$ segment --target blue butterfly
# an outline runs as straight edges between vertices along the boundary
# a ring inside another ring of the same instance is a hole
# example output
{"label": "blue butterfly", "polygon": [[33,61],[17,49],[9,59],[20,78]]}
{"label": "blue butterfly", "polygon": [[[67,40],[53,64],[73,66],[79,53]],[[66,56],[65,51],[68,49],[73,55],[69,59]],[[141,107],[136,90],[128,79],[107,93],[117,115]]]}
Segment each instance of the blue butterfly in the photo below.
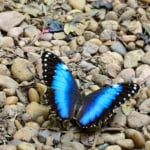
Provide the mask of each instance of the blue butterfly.
{"label": "blue butterfly", "polygon": [[80,127],[85,128],[89,128],[97,126],[100,123],[104,122],[111,116],[114,109],[118,106],[119,106],[136,93],[137,93],[139,89],[139,85],[135,83],[120,83],[109,86],[107,86],[92,93],[84,97],[81,96],[79,90],[75,81],[71,73],[68,68],[57,56],[50,52],[46,51],[44,51],[42,55],[42,60],[43,78],[45,83],[48,87],[46,93],[45,93],[47,101],[58,116],[62,119],[67,120],[67,119],[71,120],[75,120],[75,121]]}

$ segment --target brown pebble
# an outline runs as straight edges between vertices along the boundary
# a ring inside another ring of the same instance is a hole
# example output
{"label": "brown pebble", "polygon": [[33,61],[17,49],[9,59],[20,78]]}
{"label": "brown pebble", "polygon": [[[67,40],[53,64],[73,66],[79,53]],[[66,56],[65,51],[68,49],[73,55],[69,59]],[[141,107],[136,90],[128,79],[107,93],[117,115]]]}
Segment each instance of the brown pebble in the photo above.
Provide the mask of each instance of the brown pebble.
{"label": "brown pebble", "polygon": [[39,102],[40,100],[40,98],[38,92],[37,93],[36,89],[32,88],[30,88],[28,92],[28,96],[30,101],[33,102],[31,101]]}
{"label": "brown pebble", "polygon": [[121,150],[121,147],[117,145],[113,145],[106,147],[105,150]]}
{"label": "brown pebble", "polygon": [[150,141],[147,141],[145,144],[145,150],[150,150]]}
{"label": "brown pebble", "polygon": [[134,148],[134,144],[133,140],[129,139],[125,139],[121,140],[118,140],[117,143],[118,145],[125,149],[133,149]]}
{"label": "brown pebble", "polygon": [[14,96],[10,96],[6,98],[5,104],[8,105],[17,104],[18,100],[18,97]]}

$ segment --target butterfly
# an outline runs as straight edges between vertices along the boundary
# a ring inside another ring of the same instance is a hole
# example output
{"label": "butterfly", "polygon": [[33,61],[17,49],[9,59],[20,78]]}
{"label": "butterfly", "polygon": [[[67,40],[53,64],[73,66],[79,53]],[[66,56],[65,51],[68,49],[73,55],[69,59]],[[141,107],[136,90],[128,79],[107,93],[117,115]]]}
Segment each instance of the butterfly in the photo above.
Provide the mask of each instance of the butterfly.
{"label": "butterfly", "polygon": [[49,51],[44,51],[41,57],[42,60],[43,78],[44,81],[47,86],[47,91],[46,89],[45,95],[48,103],[55,112],[61,119],[66,120],[75,120],[75,121],[80,127],[85,128],[90,128],[95,127],[99,124],[106,121],[112,115],[114,108],[118,107],[132,96],[137,93],[139,89],[139,85],[135,83],[120,83],[104,87],[86,96],[82,96],[72,75],[70,71],[67,66],[60,58]]}

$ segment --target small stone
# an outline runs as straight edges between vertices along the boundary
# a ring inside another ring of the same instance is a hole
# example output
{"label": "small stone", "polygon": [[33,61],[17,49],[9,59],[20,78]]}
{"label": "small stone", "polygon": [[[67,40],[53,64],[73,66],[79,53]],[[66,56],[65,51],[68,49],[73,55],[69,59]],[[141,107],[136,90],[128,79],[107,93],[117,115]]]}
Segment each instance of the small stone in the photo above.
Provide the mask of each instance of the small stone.
{"label": "small stone", "polygon": [[136,0],[128,0],[127,3],[131,8],[137,8],[138,6],[138,4]]}
{"label": "small stone", "polygon": [[7,36],[14,37],[19,37],[23,32],[23,28],[21,27],[14,27],[10,29],[7,34],[9,35]]}
{"label": "small stone", "polygon": [[28,96],[30,101],[33,102],[31,101],[39,102],[40,100],[40,98],[38,92],[37,93],[36,89],[32,88],[30,88],[28,92]]}
{"label": "small stone", "polygon": [[83,146],[84,145],[78,142],[63,142],[62,146],[62,150],[68,150],[68,148],[72,150],[85,150],[85,147]]}
{"label": "small stone", "polygon": [[127,47],[129,51],[135,50],[136,47],[134,42],[129,42],[127,46]]}
{"label": "small stone", "polygon": [[52,46],[52,44],[48,41],[37,41],[33,44],[35,44],[35,46],[47,48]]}
{"label": "small stone", "polygon": [[75,0],[77,1],[72,0],[68,0],[69,4],[75,9],[84,10],[86,3],[86,1],[84,0]]}
{"label": "small stone", "polygon": [[24,142],[22,142],[17,145],[17,150],[36,150],[35,146],[33,146],[35,145],[30,143]]}
{"label": "small stone", "polygon": [[6,65],[0,64],[0,75],[3,75],[10,76],[10,72],[8,68],[7,69]]}
{"label": "small stone", "polygon": [[125,139],[121,140],[118,140],[117,143],[118,145],[125,149],[133,149],[134,148],[134,144],[133,140],[129,139]]}
{"label": "small stone", "polygon": [[0,107],[2,108],[4,106],[6,98],[5,92],[1,91],[0,92]]}
{"label": "small stone", "polygon": [[125,134],[123,133],[118,133],[112,134],[106,133],[102,133],[102,137],[103,137],[105,142],[108,142],[112,144],[116,143],[117,141],[121,139],[125,139]]}
{"label": "small stone", "polygon": [[[79,53],[75,53],[75,54],[70,60],[70,62],[79,62],[81,59],[81,54]],[[66,62],[65,60],[64,62]]]}
{"label": "small stone", "polygon": [[130,68],[126,68],[128,69],[123,69],[117,76],[116,78],[121,78],[125,81],[123,82],[131,82],[135,77],[135,73],[134,69]]}
{"label": "small stone", "polygon": [[109,47],[104,45],[101,45],[99,48],[99,52],[102,53],[108,52],[109,51]]}
{"label": "small stone", "polygon": [[112,38],[113,31],[110,29],[105,29],[101,32],[100,37],[100,39],[103,41],[111,40]]}
{"label": "small stone", "polygon": [[16,58],[14,61],[14,62],[11,67],[11,71],[14,77],[18,79],[20,81],[28,81],[32,79],[34,77],[35,73],[35,69],[32,63],[25,59],[20,58]]}
{"label": "small stone", "polygon": [[12,96],[16,95],[16,93],[15,89],[5,89],[3,90],[7,96]]}
{"label": "small stone", "polygon": [[14,96],[10,96],[6,98],[5,103],[6,105],[10,105],[17,104],[18,100],[18,97]]}
{"label": "small stone", "polygon": [[147,51],[143,57],[141,59],[142,62],[146,64],[150,65],[150,51]]}
{"label": "small stone", "polygon": [[6,31],[6,32],[9,31],[9,30],[17,25],[18,25],[24,20],[25,16],[20,13],[19,13],[16,11],[4,11],[6,12],[1,12],[0,15],[0,29]]}
{"label": "small stone", "polygon": [[88,63],[87,61],[82,60],[79,65],[79,67],[80,67],[85,71],[91,71],[89,70],[93,69],[97,67],[92,64],[93,63]]}
{"label": "small stone", "polygon": [[121,37],[124,42],[135,42],[137,38],[137,36],[133,35],[124,35]]}
{"label": "small stone", "polygon": [[127,128],[126,133],[127,138],[129,138],[133,140],[136,147],[137,147],[141,148],[145,146],[145,141],[144,137],[142,133],[134,129],[128,129]]}
{"label": "small stone", "polygon": [[112,128],[113,127],[117,127],[120,128],[121,127],[125,127],[125,126],[127,122],[127,118],[124,113],[123,113],[121,109],[120,108],[118,112],[117,110],[117,114],[113,117],[113,119],[110,124]]}
{"label": "small stone", "polygon": [[70,133],[64,134],[61,138],[61,142],[63,143],[64,142],[68,142],[72,141],[75,137],[73,133],[72,132],[68,132]]}
{"label": "small stone", "polygon": [[140,112],[145,114],[146,112],[146,114],[150,113],[150,98],[145,100],[139,105],[139,108]]}
{"label": "small stone", "polygon": [[83,56],[89,56],[90,58],[91,54],[95,54],[98,50],[99,47],[95,44],[90,42],[86,42],[83,47]]}
{"label": "small stone", "polygon": [[17,89],[19,85],[18,84],[16,81],[9,77],[8,76],[0,75],[0,86],[4,88],[13,89]]}
{"label": "small stone", "polygon": [[113,20],[117,21],[118,19],[117,13],[113,11],[110,11],[106,14],[105,19],[106,20]]}
{"label": "small stone", "polygon": [[135,9],[131,8],[129,8],[123,13],[122,14],[120,17],[121,20],[128,20],[132,18],[132,17],[136,15],[136,13]]}
{"label": "small stone", "polygon": [[45,117],[43,118],[47,118],[49,113],[49,108],[46,106],[39,104],[36,102],[31,102],[31,103],[27,105],[26,110],[26,112],[30,115],[32,119],[36,120],[38,117],[43,116]]}
{"label": "small stone", "polygon": [[59,33],[54,33],[54,35],[53,36],[55,40],[60,40],[65,39],[66,36],[64,32],[57,32]]}
{"label": "small stone", "polygon": [[127,68],[137,67],[138,65],[138,63],[144,55],[144,54],[143,50],[136,50],[126,53],[124,61],[124,67]]}
{"label": "small stone", "polygon": [[28,25],[24,30],[24,35],[25,37],[34,38],[32,37],[36,38],[34,37],[39,37],[39,36],[41,32],[41,31],[34,26],[32,25]]}
{"label": "small stone", "polygon": [[113,145],[106,147],[105,150],[121,150],[121,147],[117,145]]}
{"label": "small stone", "polygon": [[98,26],[98,22],[96,20],[92,19],[90,19],[89,22],[87,29],[94,32],[97,30]]}
{"label": "small stone", "polygon": [[38,129],[33,128],[29,127],[25,127],[23,128],[22,128],[17,131],[16,132],[13,137],[15,138],[13,139],[18,139],[23,140],[29,142],[32,138],[33,136],[37,136],[38,132]]}
{"label": "small stone", "polygon": [[96,38],[93,38],[88,41],[98,46],[101,46],[102,45],[102,41]]}
{"label": "small stone", "polygon": [[145,144],[145,150],[150,150],[150,141],[147,141]]}
{"label": "small stone", "polygon": [[11,37],[5,37],[7,36],[0,38],[0,48],[4,48],[13,47],[15,46],[14,41]]}
{"label": "small stone", "polygon": [[77,40],[78,45],[82,46],[85,42],[85,40],[84,36],[78,36],[76,40]]}
{"label": "small stone", "polygon": [[137,46],[143,48],[144,46],[145,45],[143,40],[137,40],[136,43]]}
{"label": "small stone", "polygon": [[150,124],[150,117],[149,116],[144,114],[140,114],[139,112],[133,111],[129,114],[127,121],[128,121],[128,123],[129,127],[134,128],[140,128],[149,124]]}
{"label": "small stone", "polygon": [[102,21],[101,26],[102,24],[103,29],[117,30],[119,26],[118,22],[113,20],[105,20],[107,21]]}
{"label": "small stone", "polygon": [[0,150],[17,150],[16,146],[12,145],[4,145],[6,146],[2,145],[0,146]]}
{"label": "small stone", "polygon": [[52,39],[53,35],[52,33],[45,33],[40,35],[40,39],[44,41],[50,41]]}
{"label": "small stone", "polygon": [[62,46],[67,46],[68,45],[66,41],[62,40],[51,40],[51,42],[53,45]]}
{"label": "small stone", "polygon": [[126,49],[122,43],[118,41],[115,41],[111,46],[112,51],[117,52],[123,55],[127,54],[126,53]]}

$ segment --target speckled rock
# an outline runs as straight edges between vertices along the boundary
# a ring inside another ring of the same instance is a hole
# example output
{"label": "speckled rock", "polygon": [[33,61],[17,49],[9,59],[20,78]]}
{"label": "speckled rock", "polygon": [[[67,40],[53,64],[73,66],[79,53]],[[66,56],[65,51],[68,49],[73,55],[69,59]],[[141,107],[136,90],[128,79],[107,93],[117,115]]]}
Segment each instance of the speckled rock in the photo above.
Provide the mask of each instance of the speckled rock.
{"label": "speckled rock", "polygon": [[118,140],[117,143],[118,145],[125,149],[133,149],[134,148],[134,144],[133,140],[129,139],[125,139],[121,140]]}
{"label": "speckled rock", "polygon": [[14,62],[11,67],[11,71],[14,77],[18,79],[20,81],[27,81],[31,80],[34,76],[35,72],[35,69],[32,63],[25,59],[20,58],[16,58],[14,61]]}
{"label": "speckled rock", "polygon": [[117,142],[117,141],[121,139],[125,139],[125,134],[123,133],[118,133],[112,134],[106,133],[102,133],[102,137],[103,137],[105,142],[108,142],[113,144]]}
{"label": "speckled rock", "polygon": [[7,36],[0,38],[0,48],[13,47],[15,46],[14,41],[11,37],[5,37]]}
{"label": "speckled rock", "polygon": [[19,37],[19,34],[20,36],[23,32],[23,28],[21,27],[14,27],[10,29],[7,34],[9,35],[7,36],[14,37]]}
{"label": "speckled rock", "polygon": [[0,64],[0,75],[3,75],[10,76],[10,72],[8,68],[7,69],[6,65]]}
{"label": "speckled rock", "polygon": [[24,20],[25,16],[20,13],[19,13],[16,11],[8,11],[4,12],[1,12],[0,15],[0,29],[5,31],[9,31],[12,27],[14,27],[19,24]]}
{"label": "speckled rock", "polygon": [[134,69],[130,68],[126,68],[128,69],[123,69],[117,76],[116,78],[121,78],[125,81],[123,82],[128,82],[132,81],[135,77],[135,73]]}
{"label": "speckled rock", "polygon": [[129,52],[125,55],[124,64],[125,69],[126,68],[137,67],[138,65],[138,61],[142,60],[141,59],[144,55],[144,54],[143,50],[136,50]]}
{"label": "speckled rock", "polygon": [[127,128],[126,133],[127,138],[131,138],[134,142],[135,146],[141,148],[145,146],[145,141],[144,137],[142,133],[134,129],[128,129]]}
{"label": "speckled rock", "polygon": [[47,118],[49,113],[49,108],[46,106],[39,104],[36,102],[31,102],[31,103],[27,105],[26,110],[26,112],[30,115],[32,119],[36,119],[40,116],[44,116],[42,117]]}
{"label": "speckled rock", "polygon": [[27,142],[29,142],[31,140],[33,136],[37,136],[38,133],[38,129],[29,127],[25,127],[23,128],[22,128],[17,131],[16,132],[13,137],[15,138],[13,139],[18,139],[23,140]]}
{"label": "speckled rock", "polygon": [[106,147],[105,150],[121,150],[121,147],[117,145],[113,145]]}
{"label": "speckled rock", "polygon": [[13,89],[17,89],[19,85],[18,84],[16,81],[9,77],[8,76],[0,75],[0,86],[4,88]]}
{"label": "speckled rock", "polygon": [[102,24],[103,29],[117,30],[119,26],[118,22],[113,20],[105,20],[107,21],[102,21],[101,26]]}
{"label": "speckled rock", "polygon": [[146,52],[146,53],[141,59],[142,62],[146,64],[150,65],[150,51]]}
{"label": "speckled rock", "polygon": [[84,10],[86,3],[86,1],[84,0],[75,0],[77,1],[72,0],[68,0],[69,4],[75,9]]}
{"label": "speckled rock", "polygon": [[140,112],[145,114],[146,112],[146,114],[150,113],[150,106],[149,108],[150,104],[150,98],[145,100],[140,104],[139,108]]}
{"label": "speckled rock", "polygon": [[139,128],[144,126],[150,124],[150,117],[149,116],[144,114],[140,114],[139,112],[133,111],[129,114],[128,119],[128,123],[129,127],[134,128]]}
{"label": "speckled rock", "polygon": [[17,145],[17,150],[36,150],[35,145],[30,143],[24,142],[22,142]]}
{"label": "speckled rock", "polygon": [[62,150],[68,150],[68,148],[74,150],[85,150],[85,149],[84,145],[78,142],[63,142],[62,146]]}

